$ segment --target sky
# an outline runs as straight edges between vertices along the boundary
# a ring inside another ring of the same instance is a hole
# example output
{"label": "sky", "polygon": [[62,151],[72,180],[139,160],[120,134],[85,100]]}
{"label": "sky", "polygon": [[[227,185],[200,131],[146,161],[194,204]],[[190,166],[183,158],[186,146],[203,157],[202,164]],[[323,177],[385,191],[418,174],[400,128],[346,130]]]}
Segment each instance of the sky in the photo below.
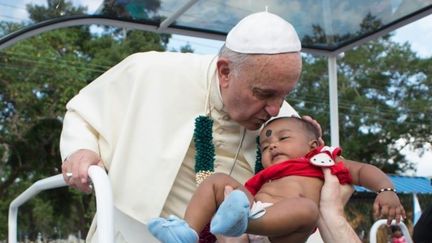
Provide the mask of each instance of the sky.
{"label": "sky", "polygon": [[[394,33],[393,39],[398,42],[403,43],[408,42],[413,50],[422,58],[432,57],[432,15],[430,15],[398,29]],[[204,54],[216,54],[222,45],[222,41],[206,40],[202,39],[177,35],[173,35],[168,46],[169,50],[173,48],[178,50],[183,45],[190,44],[195,53]],[[17,0],[13,1],[7,0],[0,0],[0,16],[16,20],[23,20],[28,18],[25,9],[14,7],[15,6],[23,6],[23,3],[46,4],[46,0]],[[404,150],[404,153],[406,153],[411,161],[417,163],[417,172],[406,172],[407,175],[429,176],[432,177],[432,148],[429,148],[428,152],[421,156],[419,152],[408,149]],[[88,6],[89,12],[94,12],[102,1],[73,0],[73,2]]]}
{"label": "sky", "polygon": [[[425,58],[432,57],[432,15],[423,18],[403,27],[399,29],[395,32],[394,40],[402,43],[406,42],[410,43],[413,50],[417,52],[419,56]],[[427,176],[432,177],[432,149],[430,146],[427,152],[421,157],[418,151],[405,150],[404,152],[408,155],[412,161],[417,163],[417,169],[416,176]]]}

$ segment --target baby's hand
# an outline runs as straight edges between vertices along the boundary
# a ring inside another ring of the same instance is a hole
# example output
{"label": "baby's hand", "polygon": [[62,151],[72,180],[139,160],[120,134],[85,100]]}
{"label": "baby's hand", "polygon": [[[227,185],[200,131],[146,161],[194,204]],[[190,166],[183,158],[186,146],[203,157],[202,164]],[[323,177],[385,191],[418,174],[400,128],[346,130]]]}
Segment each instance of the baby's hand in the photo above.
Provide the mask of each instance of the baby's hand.
{"label": "baby's hand", "polygon": [[405,210],[401,204],[399,199],[396,193],[392,191],[385,191],[378,194],[373,205],[374,215],[377,218],[387,218],[387,224],[390,225],[392,220],[395,219],[397,223],[400,223],[401,217],[404,219],[406,218]]}

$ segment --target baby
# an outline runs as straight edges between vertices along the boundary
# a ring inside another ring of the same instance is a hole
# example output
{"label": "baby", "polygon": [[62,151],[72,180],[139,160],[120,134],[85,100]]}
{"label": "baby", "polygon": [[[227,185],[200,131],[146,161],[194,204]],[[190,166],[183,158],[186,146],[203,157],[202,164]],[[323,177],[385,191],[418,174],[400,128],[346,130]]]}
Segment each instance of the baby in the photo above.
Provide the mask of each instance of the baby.
{"label": "baby", "polygon": [[[401,217],[405,217],[405,212],[389,178],[375,166],[346,160],[339,157],[341,149],[318,145],[319,133],[311,123],[296,117],[284,117],[270,121],[261,131],[259,140],[263,169],[243,185],[228,175],[220,173],[213,174],[203,181],[197,189],[188,206],[183,220],[175,216],[170,216],[166,219],[162,218],[152,219],[148,225],[150,232],[161,241],[166,243],[181,242],[198,242],[198,234],[211,220],[210,231],[214,234],[219,234],[227,236],[238,236],[244,233],[268,236],[271,242],[305,242],[309,236],[316,228],[319,215],[319,205],[320,193],[323,182],[323,173],[321,167],[328,167],[342,184],[349,183],[363,186],[378,193],[374,203],[374,213],[389,220],[395,219],[399,221]],[[235,189],[224,201],[224,190],[227,185]]]}

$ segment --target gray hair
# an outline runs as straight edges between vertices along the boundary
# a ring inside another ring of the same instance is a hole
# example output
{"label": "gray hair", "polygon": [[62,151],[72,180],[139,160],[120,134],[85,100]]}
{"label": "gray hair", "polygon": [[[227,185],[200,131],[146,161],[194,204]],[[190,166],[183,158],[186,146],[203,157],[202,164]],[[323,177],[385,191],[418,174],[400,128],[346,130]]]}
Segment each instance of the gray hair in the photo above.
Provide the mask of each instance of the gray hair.
{"label": "gray hair", "polygon": [[229,60],[230,69],[233,71],[233,75],[237,76],[239,71],[242,69],[242,66],[252,60],[253,55],[249,54],[246,54],[233,51],[225,46],[226,45],[223,45],[220,50],[218,56],[221,57],[225,58]]}

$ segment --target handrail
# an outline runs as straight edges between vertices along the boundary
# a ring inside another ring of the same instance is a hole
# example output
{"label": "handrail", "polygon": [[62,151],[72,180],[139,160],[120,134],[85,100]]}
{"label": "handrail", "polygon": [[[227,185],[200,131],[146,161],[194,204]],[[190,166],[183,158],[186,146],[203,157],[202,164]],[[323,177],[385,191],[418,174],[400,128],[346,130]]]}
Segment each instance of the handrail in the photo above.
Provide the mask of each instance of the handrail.
{"label": "handrail", "polygon": [[[381,220],[377,220],[372,226],[369,235],[370,236],[369,241],[371,243],[377,243],[377,232],[380,226],[383,225],[387,224],[387,219],[379,219]],[[403,234],[407,242],[408,243],[413,243],[409,232],[407,226],[401,221],[398,225],[394,219],[391,223],[391,225],[396,225],[400,227]]]}
{"label": "handrail", "polygon": [[[114,243],[113,210],[113,199],[110,181],[104,169],[98,166],[90,166],[88,172],[90,178],[94,186],[96,197],[97,214],[96,214],[98,226],[97,229],[100,243]],[[62,174],[57,175],[42,179],[36,182],[12,201],[9,208],[8,227],[9,232],[8,235],[9,243],[17,243],[17,222],[18,208],[33,197],[42,191],[62,187],[67,186],[63,178]]]}

